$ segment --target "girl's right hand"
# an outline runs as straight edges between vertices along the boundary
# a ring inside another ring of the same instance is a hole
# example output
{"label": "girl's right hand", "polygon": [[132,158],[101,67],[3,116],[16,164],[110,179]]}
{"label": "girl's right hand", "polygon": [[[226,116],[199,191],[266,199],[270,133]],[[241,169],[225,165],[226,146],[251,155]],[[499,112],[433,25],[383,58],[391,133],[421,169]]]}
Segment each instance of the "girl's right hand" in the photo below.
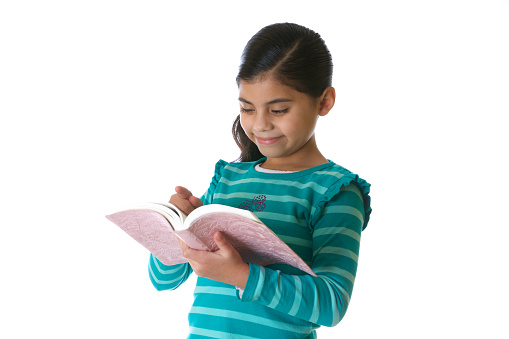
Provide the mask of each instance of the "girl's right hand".
{"label": "girl's right hand", "polygon": [[187,215],[191,213],[195,209],[203,205],[202,200],[192,195],[190,191],[184,187],[180,186],[175,187],[176,194],[172,195],[169,202],[174,205]]}

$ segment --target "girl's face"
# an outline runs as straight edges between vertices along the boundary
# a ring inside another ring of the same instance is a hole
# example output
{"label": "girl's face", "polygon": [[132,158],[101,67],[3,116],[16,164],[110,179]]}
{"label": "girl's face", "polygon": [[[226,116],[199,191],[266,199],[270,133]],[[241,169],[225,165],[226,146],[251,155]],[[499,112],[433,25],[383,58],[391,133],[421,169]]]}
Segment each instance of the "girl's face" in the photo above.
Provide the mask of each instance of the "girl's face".
{"label": "girl's face", "polygon": [[241,81],[239,85],[239,99],[241,112],[240,119],[241,125],[246,134],[258,147],[260,151],[267,159],[263,167],[275,169],[298,170],[315,166],[317,161],[323,163],[327,160],[321,155],[316,146],[314,131],[318,117],[327,114],[328,110],[324,113],[321,103],[322,98],[314,98],[283,84],[269,77],[262,80],[254,82]]}

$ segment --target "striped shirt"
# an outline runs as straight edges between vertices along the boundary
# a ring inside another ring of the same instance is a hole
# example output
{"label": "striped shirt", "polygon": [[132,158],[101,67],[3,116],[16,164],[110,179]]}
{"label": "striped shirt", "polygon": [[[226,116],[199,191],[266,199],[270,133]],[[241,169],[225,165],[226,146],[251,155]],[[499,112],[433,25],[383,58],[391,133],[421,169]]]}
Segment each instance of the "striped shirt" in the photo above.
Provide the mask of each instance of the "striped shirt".
{"label": "striped shirt", "polygon": [[[341,320],[347,309],[352,293],[357,268],[361,231],[366,227],[371,212],[368,183],[337,164],[330,162],[304,171],[284,173],[268,173],[256,171],[255,166],[265,159],[250,163],[228,163],[222,160],[217,163],[212,183],[202,198],[204,204],[222,204],[251,210],[314,270],[316,278],[288,265],[276,264],[263,267],[250,263],[249,277],[244,290],[240,291],[233,286],[198,276],[194,302],[189,314],[190,338],[316,338],[316,329],[321,326],[334,326]],[[193,271],[188,263],[167,267],[151,255],[149,263],[149,272],[152,283],[159,290],[175,289],[183,283]]]}

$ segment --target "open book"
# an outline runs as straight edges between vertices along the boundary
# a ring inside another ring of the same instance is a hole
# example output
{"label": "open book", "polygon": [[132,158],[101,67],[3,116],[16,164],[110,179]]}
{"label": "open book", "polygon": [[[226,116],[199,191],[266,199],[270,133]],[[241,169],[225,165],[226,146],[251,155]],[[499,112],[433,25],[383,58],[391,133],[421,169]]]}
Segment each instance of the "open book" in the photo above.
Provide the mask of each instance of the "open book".
{"label": "open book", "polygon": [[288,264],[316,277],[316,275],[304,261],[250,211],[223,205],[213,204],[200,207],[194,210],[187,216],[175,206],[169,203],[146,203],[106,216],[106,218],[118,226],[147,249],[165,265],[173,265],[188,262],[182,255],[179,243],[176,235],[191,248],[202,250],[214,251],[219,250],[213,239],[215,232],[220,231],[239,253],[245,262],[257,264],[263,266],[278,263]]}

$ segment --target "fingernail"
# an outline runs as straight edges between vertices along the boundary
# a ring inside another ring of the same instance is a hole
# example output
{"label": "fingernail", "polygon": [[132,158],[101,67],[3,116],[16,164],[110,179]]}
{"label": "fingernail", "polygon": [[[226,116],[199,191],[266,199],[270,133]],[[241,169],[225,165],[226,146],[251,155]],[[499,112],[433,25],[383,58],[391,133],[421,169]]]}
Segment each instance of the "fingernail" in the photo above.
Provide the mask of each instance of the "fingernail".
{"label": "fingernail", "polygon": [[223,241],[223,236],[221,232],[217,232],[216,235],[216,239],[221,241],[222,239]]}

